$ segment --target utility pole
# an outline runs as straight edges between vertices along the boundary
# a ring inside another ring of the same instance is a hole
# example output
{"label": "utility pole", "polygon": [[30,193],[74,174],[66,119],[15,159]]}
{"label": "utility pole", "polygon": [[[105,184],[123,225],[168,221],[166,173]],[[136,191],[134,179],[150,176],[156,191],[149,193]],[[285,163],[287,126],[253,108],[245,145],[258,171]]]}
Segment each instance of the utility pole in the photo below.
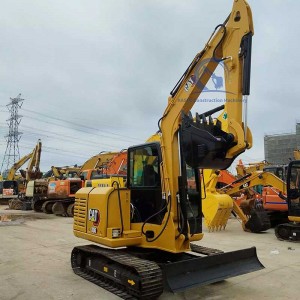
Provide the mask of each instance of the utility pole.
{"label": "utility pole", "polygon": [[19,147],[18,143],[20,140],[22,133],[18,131],[18,127],[21,121],[22,116],[18,114],[18,109],[22,107],[24,99],[21,99],[21,93],[15,98],[10,98],[10,102],[6,106],[10,114],[10,118],[6,120],[8,124],[9,128],[9,133],[5,136],[7,144],[4,156],[1,167],[1,172],[9,169],[14,163],[20,159]]}

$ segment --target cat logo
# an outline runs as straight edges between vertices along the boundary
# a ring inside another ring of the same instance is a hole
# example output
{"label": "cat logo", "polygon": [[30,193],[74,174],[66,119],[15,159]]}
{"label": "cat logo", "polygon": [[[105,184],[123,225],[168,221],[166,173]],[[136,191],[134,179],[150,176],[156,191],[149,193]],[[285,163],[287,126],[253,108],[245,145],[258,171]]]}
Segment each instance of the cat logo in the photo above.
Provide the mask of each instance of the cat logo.
{"label": "cat logo", "polygon": [[100,217],[99,210],[95,209],[89,209],[89,212],[88,217],[89,221],[93,222],[94,224],[95,225],[99,223],[100,219]]}
{"label": "cat logo", "polygon": [[187,81],[184,88],[186,92],[188,92],[190,88],[191,87],[195,85],[195,81],[196,81],[195,75],[191,75],[191,76]]}

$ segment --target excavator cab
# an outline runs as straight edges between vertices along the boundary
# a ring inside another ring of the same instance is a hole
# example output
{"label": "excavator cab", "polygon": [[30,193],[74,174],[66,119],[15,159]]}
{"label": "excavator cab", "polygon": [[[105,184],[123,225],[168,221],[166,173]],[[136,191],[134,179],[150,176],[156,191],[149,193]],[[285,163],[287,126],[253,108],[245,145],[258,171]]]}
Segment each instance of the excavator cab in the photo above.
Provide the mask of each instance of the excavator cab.
{"label": "excavator cab", "polygon": [[[129,168],[127,176],[127,188],[131,190],[131,214],[132,218],[131,222],[136,223],[143,222],[153,224],[161,224],[167,209],[167,201],[162,195],[160,167],[162,160],[161,156],[160,143],[148,143],[145,144],[129,148],[128,153]],[[184,179],[180,179],[180,189],[179,193],[182,197],[181,205],[185,205],[185,209],[184,209],[191,234],[200,233],[202,232],[202,216],[200,196],[196,189],[188,189],[186,175],[183,175]],[[185,174],[187,165],[185,163],[182,168],[183,174]],[[146,235],[153,236],[154,233],[150,230],[148,233],[146,230]],[[186,196],[182,195],[186,192]]]}
{"label": "excavator cab", "polygon": [[300,161],[294,161],[289,164],[288,171],[287,194],[289,218],[292,221],[299,221],[300,217]]}
{"label": "excavator cab", "polygon": [[153,224],[161,224],[162,219],[164,212],[165,201],[163,201],[161,196],[162,192],[160,178],[160,172],[159,167],[161,159],[161,155],[158,142],[134,147],[128,149],[128,161],[130,161],[129,169],[127,175],[127,188],[131,190],[131,221],[135,223],[144,222],[146,221]]}
{"label": "excavator cab", "polygon": [[288,218],[291,223],[286,223],[278,225],[275,229],[275,234],[278,239],[283,240],[296,241],[300,241],[300,160],[296,160],[298,161],[293,161],[289,163],[287,173],[287,194],[288,214]]}
{"label": "excavator cab", "polygon": [[286,180],[287,170],[287,166],[285,165],[281,165],[283,166],[268,166],[263,168],[264,171],[272,173],[282,180],[284,181]]}

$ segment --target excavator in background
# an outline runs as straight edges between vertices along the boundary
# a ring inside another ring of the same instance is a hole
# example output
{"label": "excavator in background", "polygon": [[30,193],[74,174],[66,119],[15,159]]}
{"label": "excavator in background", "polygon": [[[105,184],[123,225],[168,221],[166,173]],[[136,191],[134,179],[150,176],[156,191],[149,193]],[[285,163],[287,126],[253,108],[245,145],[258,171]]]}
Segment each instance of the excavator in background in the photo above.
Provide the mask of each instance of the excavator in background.
{"label": "excavator in background", "polygon": [[72,165],[74,166],[61,166],[63,167],[52,166],[51,169],[43,174],[42,179],[45,179],[49,181],[57,179],[70,178],[78,177],[79,175],[80,167],[76,165]]}
{"label": "excavator in background", "polygon": [[25,172],[25,177],[27,183],[30,180],[40,179],[41,178],[43,174],[40,170],[40,160],[41,156],[42,146],[41,140],[38,140],[38,142],[35,148],[34,148],[32,156],[29,162]]}
{"label": "excavator in background", "polygon": [[92,170],[90,169],[85,181],[85,187],[112,186],[113,181],[117,181],[121,187],[124,187],[126,182],[127,168],[127,151],[123,150],[116,154],[115,154],[113,158],[100,168]]}
{"label": "excavator in background", "polygon": [[[101,247],[94,244],[74,247],[71,256],[71,265],[76,274],[112,292],[121,298],[154,299],[160,296],[165,285],[174,292],[197,286],[215,282],[264,268],[257,258],[255,247],[225,253],[219,250],[194,244],[203,238],[202,227],[201,190],[199,176],[199,169],[227,169],[237,156],[252,146],[252,137],[242,110],[250,90],[251,43],[253,32],[251,9],[245,0],[235,0],[229,17],[217,27],[202,51],[198,53],[169,96],[168,104],[159,122],[159,132],[147,143],[127,148],[127,188],[121,188],[117,184],[110,187],[85,187],[76,192],[73,231],[76,236],[107,247]],[[217,67],[222,61],[229,70],[225,73],[226,97],[231,99],[235,95],[235,101],[225,101],[224,105],[192,117],[190,111]],[[196,186],[196,190],[188,190],[186,169],[187,165],[194,171]],[[221,114],[214,120],[212,115],[217,112]]]}
{"label": "excavator in background", "polygon": [[[95,174],[104,173],[101,170],[105,169],[118,154],[117,152],[102,152],[87,160],[79,169],[75,168],[70,168],[63,174],[63,168],[51,168],[55,177],[60,178],[68,174],[73,175],[72,177],[68,177],[64,179],[56,179],[48,182],[47,190],[47,194],[39,197],[35,197],[33,201],[32,206],[35,211],[42,211],[45,213],[50,214],[54,213],[55,215],[69,217],[73,217],[74,211],[74,204],[75,194],[82,186],[83,188],[85,180],[91,180]],[[45,193],[45,188],[41,191]]]}
{"label": "excavator in background", "polygon": [[289,222],[287,223],[280,224],[275,227],[275,235],[279,240],[294,241],[300,242],[300,160],[296,160],[289,163],[287,173],[287,195],[286,199],[288,206],[288,218]]}
{"label": "excavator in background", "polygon": [[25,200],[26,191],[28,182],[32,180],[36,180],[41,178],[43,174],[42,173],[39,168],[40,164],[40,160],[42,148],[42,143],[40,139],[39,139],[35,147],[30,155],[29,161],[27,167],[25,171],[21,170],[20,171],[24,179],[23,183],[24,187],[23,191],[19,191],[18,196],[19,197],[15,199],[11,199],[8,204],[10,209],[21,209],[26,210],[31,209],[31,204],[26,201]]}
{"label": "excavator in background", "polygon": [[[67,179],[50,181],[48,184],[47,195],[47,199],[43,202],[42,207],[42,212],[49,214],[54,214],[59,216],[72,217],[73,215],[75,194],[80,188],[84,186],[84,182],[79,178],[69,178]],[[34,204],[37,205],[37,203]]]}
{"label": "excavator in background", "polygon": [[[204,170],[203,175],[204,188],[203,193],[205,193],[205,197],[202,201],[202,209],[205,223],[209,231],[221,230],[225,228],[229,219],[232,214],[240,219],[244,231],[256,233],[268,230],[271,227],[268,215],[263,209],[256,207],[252,203],[251,208],[246,212],[239,207],[240,201],[243,200],[242,203],[246,202],[249,207],[249,199],[245,200],[242,193],[247,185],[247,189],[249,189],[258,183],[254,180],[252,185],[248,185],[248,180],[249,174],[239,179],[226,170]],[[265,180],[261,180],[259,184],[265,184]],[[239,187],[236,192],[235,187]],[[234,193],[230,191],[234,189]],[[270,175],[275,177],[273,174]]]}
{"label": "excavator in background", "polygon": [[23,192],[25,188],[24,181],[26,179],[21,176],[23,175],[17,175],[16,173],[21,167],[24,164],[32,157],[33,152],[30,153],[24,156],[18,161],[15,163],[13,165],[8,171],[4,172],[3,173],[3,180],[0,181],[0,199],[8,201],[11,199],[19,198],[18,197],[19,192]]}
{"label": "excavator in background", "polygon": [[92,157],[82,165],[82,166],[79,173],[80,178],[84,181],[92,179],[94,179],[100,176],[101,177],[104,169],[105,169],[107,165],[115,156],[119,154],[119,152],[108,152],[102,151],[104,152],[101,152],[97,155]]}
{"label": "excavator in background", "polygon": [[73,166],[69,166],[59,167],[51,166],[52,176],[50,176],[48,180],[50,181],[53,180],[70,178],[74,178],[79,177],[79,173],[81,169],[82,168],[75,165]]}
{"label": "excavator in background", "polygon": [[259,162],[255,163],[250,163],[246,165],[243,164],[242,160],[239,160],[238,164],[236,166],[237,175],[238,177],[242,177],[250,173],[257,171],[263,171],[265,167],[269,165],[266,161]]}
{"label": "excavator in background", "polygon": [[37,212],[42,212],[42,206],[44,202],[48,199],[48,188],[49,182],[54,181],[60,178],[79,178],[79,172],[80,168],[76,166],[68,166],[58,167],[52,166],[50,171],[46,172],[41,179],[31,180],[27,183],[25,196],[22,200],[27,202],[31,209]]}
{"label": "excavator in background", "polygon": [[[239,202],[234,200],[234,207],[233,211],[240,217],[245,231],[255,232],[259,232],[267,230],[271,228],[272,212],[266,209],[266,198],[257,193],[253,195],[255,197],[246,198]],[[246,191],[254,187],[259,186],[267,187],[276,191],[278,191],[278,198],[284,201],[284,194],[286,194],[286,183],[272,173],[264,171],[254,171],[217,190],[221,193],[224,193],[232,197],[237,195],[240,196],[242,192],[246,193]]]}
{"label": "excavator in background", "polygon": [[272,173],[281,179],[285,181],[286,181],[287,167],[287,165],[268,165],[264,167],[263,170],[264,171]]}
{"label": "excavator in background", "polygon": [[[262,199],[263,208],[267,211],[269,216],[272,228],[279,224],[288,220],[288,206],[284,196],[282,198],[282,191],[287,189],[285,185],[287,170],[287,165],[273,165],[268,163],[264,161],[256,164],[254,163],[249,166],[244,166],[241,161],[237,167],[237,173],[241,178],[249,176],[253,174],[255,177],[255,170],[259,170],[265,172],[274,174],[277,179],[277,186],[275,187],[270,183],[267,185],[263,185],[263,184],[255,186],[255,189],[244,189],[245,193],[251,199],[256,197]],[[242,208],[245,212],[253,209],[253,201],[243,201]],[[247,202],[251,206],[247,207]]]}
{"label": "excavator in background", "polygon": [[21,158],[20,160],[13,164],[13,165],[8,171],[4,172],[3,173],[3,179],[0,183],[0,199],[4,199],[9,200],[16,199],[25,192],[26,184],[26,171],[22,170],[20,170],[20,175],[16,174],[19,169],[29,160],[31,159],[32,160],[34,155],[35,155],[37,148],[40,147],[40,139],[33,150],[33,151],[26,155]]}

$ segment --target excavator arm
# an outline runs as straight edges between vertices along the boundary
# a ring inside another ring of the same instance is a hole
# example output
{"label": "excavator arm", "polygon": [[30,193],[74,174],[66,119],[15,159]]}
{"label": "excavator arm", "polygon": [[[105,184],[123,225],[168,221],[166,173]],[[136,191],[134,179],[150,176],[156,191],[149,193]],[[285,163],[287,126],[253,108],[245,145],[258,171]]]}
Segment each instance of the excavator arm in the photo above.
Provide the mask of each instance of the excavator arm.
{"label": "excavator arm", "polygon": [[114,156],[118,154],[118,152],[106,152],[104,151],[90,158],[81,166],[80,173],[85,170],[91,169],[95,169],[100,167],[110,161]]}
{"label": "excavator arm", "polygon": [[30,160],[26,169],[26,182],[30,181],[31,180],[38,179],[42,177],[42,174],[39,167],[40,165],[40,161],[42,146],[41,140],[38,140],[37,144],[34,149]]}
{"label": "excavator arm", "polygon": [[264,168],[269,165],[266,161],[264,161],[256,163],[249,163],[248,165],[244,165],[240,159],[239,162],[236,167],[237,175],[240,176],[244,176],[247,174],[257,171],[263,171]]}
{"label": "excavator arm", "polygon": [[23,165],[32,157],[33,153],[33,150],[32,152],[22,157],[18,162],[14,163],[14,164],[11,169],[10,169],[6,180],[14,180],[16,171]]}
{"label": "excavator arm", "polygon": [[[243,101],[245,105],[249,94],[250,84],[251,42],[254,31],[251,11],[246,1],[234,1],[231,13],[224,23],[217,26],[214,32],[202,51],[197,54],[192,62],[172,91],[160,123],[160,141],[162,156],[161,172],[163,180],[163,192],[171,197],[171,209],[174,220],[178,220],[180,212],[177,208],[179,202],[181,211],[186,211],[186,196],[184,178],[180,184],[179,182],[184,176],[185,163],[195,170],[199,168],[224,169],[229,167],[237,155],[243,152],[252,145],[252,136],[243,119]],[[190,111],[216,68],[221,63],[226,66],[225,78],[226,98],[224,105],[210,111],[196,115],[194,120],[190,115]],[[183,232],[186,240],[188,236],[187,223],[185,223]],[[212,113],[222,111],[216,120],[212,120]],[[178,201],[177,193],[182,198]]]}
{"label": "excavator arm", "polygon": [[51,166],[51,170],[53,175],[55,179],[61,179],[61,178],[63,174],[61,171],[61,168],[59,167]]}
{"label": "excavator arm", "polygon": [[279,178],[275,175],[269,172],[261,171],[256,171],[252,173],[251,173],[236,181],[218,190],[221,192],[224,192],[229,195],[233,195],[239,192],[241,192],[249,188],[260,185],[267,186],[271,186],[274,188],[278,189],[282,194],[286,195],[287,191],[286,183]]}
{"label": "excavator arm", "polygon": [[[260,185],[265,186],[269,186],[278,196],[284,200],[286,195],[287,191],[286,183],[272,173],[264,171],[254,171],[254,172],[247,174],[242,177],[218,190],[220,193],[224,193],[232,197],[236,194],[238,194],[252,187]],[[255,208],[255,203],[252,201],[242,201],[241,207],[243,204],[243,209],[241,209],[236,201],[233,201],[233,212],[241,219],[243,227],[245,231],[256,232],[264,231],[270,228],[271,226],[269,218],[267,214],[263,209],[263,207],[260,209]]]}

